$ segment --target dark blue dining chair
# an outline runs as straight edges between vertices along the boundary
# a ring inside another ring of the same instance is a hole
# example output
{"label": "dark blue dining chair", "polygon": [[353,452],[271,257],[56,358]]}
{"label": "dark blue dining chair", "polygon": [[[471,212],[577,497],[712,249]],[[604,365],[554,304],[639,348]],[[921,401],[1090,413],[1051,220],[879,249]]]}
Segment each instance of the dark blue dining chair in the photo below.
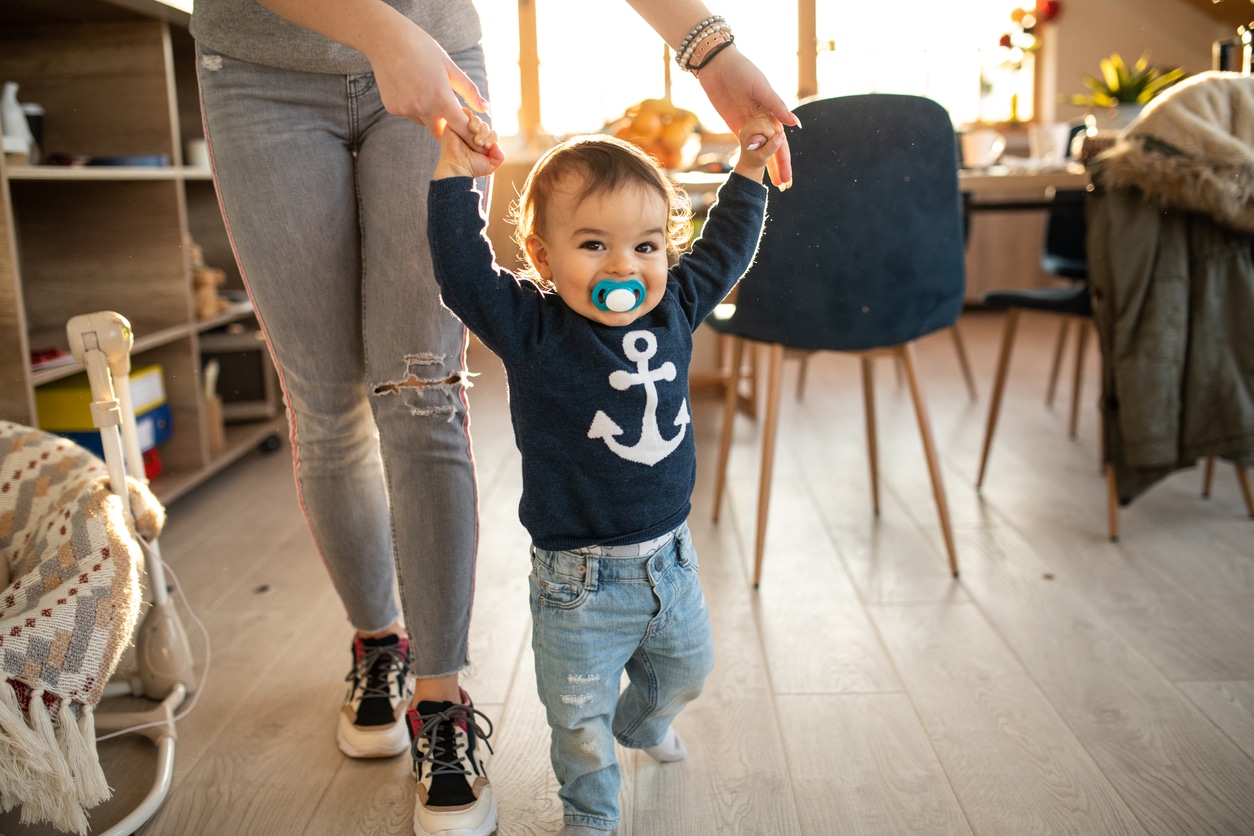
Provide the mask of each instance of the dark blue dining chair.
{"label": "dark blue dining chair", "polygon": [[1049,314],[1061,317],[1061,326],[1050,372],[1045,405],[1052,404],[1069,326],[1074,323],[1077,327],[1068,432],[1071,438],[1076,437],[1087,339],[1094,326],[1088,279],[1086,241],[1085,190],[1067,190],[1057,192],[1049,209],[1042,248],[1041,267],[1044,272],[1068,283],[1050,287],[1001,289],[987,292],[981,296],[981,305],[988,310],[1003,310],[1006,314],[976,481],[977,489],[982,487],[997,423],[1021,313],[1028,312]]}
{"label": "dark blue dining chair", "polygon": [[[760,583],[779,408],[782,359],[786,350],[854,352],[861,356],[873,503],[879,511],[872,358],[883,353],[897,357],[905,369],[919,425],[951,572],[957,577],[958,565],[943,483],[915,363],[913,341],[955,323],[962,309],[965,283],[962,218],[953,127],[948,113],[933,100],[915,96],[870,94],[808,101],[795,110],[805,129],[787,129],[795,177],[791,190],[770,193],[767,221],[755,263],[739,284],[733,313],[727,318],[706,320],[713,329],[732,338],[731,369],[739,370],[745,342],[769,344],[766,408],[763,430],[753,584]],[[734,375],[726,390],[714,504],[717,521],[723,492],[738,394]]]}

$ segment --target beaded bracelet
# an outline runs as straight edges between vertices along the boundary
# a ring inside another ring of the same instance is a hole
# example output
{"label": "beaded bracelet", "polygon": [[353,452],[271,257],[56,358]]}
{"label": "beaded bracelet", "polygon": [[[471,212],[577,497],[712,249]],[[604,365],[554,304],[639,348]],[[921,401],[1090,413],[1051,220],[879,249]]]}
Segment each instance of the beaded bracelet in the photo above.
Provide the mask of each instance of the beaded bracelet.
{"label": "beaded bracelet", "polygon": [[724,22],[724,18],[716,15],[707,18],[695,26],[675,50],[675,57],[678,64],[679,57],[696,37],[708,26],[712,24]]}
{"label": "beaded bracelet", "polygon": [[734,35],[729,31],[724,34],[720,33],[720,37],[708,39],[717,42],[697,60],[690,61],[687,68],[694,76],[698,75],[699,71],[709,64],[714,57],[722,51],[734,43]]}
{"label": "beaded bracelet", "polygon": [[730,26],[724,22],[719,22],[706,27],[698,36],[691,41],[682,53],[676,56],[676,60],[682,70],[689,70],[693,58],[705,42],[722,32],[731,33]]}

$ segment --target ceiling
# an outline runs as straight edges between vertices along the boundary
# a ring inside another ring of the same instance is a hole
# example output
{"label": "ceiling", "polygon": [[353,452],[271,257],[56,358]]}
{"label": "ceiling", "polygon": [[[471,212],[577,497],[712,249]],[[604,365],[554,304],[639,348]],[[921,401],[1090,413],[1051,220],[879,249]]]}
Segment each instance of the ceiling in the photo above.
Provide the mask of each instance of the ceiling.
{"label": "ceiling", "polygon": [[1234,28],[1240,25],[1248,25],[1254,21],[1254,0],[1183,0],[1189,4],[1205,12],[1212,17]]}

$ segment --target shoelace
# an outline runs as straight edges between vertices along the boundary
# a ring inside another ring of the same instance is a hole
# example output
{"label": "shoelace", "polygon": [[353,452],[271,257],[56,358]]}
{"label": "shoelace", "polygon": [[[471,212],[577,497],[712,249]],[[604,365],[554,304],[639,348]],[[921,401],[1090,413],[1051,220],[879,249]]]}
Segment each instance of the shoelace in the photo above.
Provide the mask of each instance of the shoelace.
{"label": "shoelace", "polygon": [[[490,719],[477,709],[462,704],[452,704],[449,708],[434,714],[420,715],[421,729],[410,746],[416,767],[418,762],[428,762],[431,766],[431,776],[444,775],[460,775],[473,778],[476,774],[464,764],[457,751],[455,724],[460,721],[465,724],[468,737],[477,737],[487,746],[489,753],[494,753],[488,739],[494,731]],[[419,745],[422,740],[427,740],[427,750],[420,754]],[[476,715],[487,724],[486,732],[476,719]]]}
{"label": "shoelace", "polygon": [[368,647],[359,659],[353,669],[346,677],[346,681],[352,682],[355,688],[360,688],[360,698],[380,697],[390,699],[394,696],[391,689],[390,674],[394,669],[400,673],[397,679],[398,685],[396,697],[401,695],[400,683],[404,676],[407,664],[406,659],[397,647]]}

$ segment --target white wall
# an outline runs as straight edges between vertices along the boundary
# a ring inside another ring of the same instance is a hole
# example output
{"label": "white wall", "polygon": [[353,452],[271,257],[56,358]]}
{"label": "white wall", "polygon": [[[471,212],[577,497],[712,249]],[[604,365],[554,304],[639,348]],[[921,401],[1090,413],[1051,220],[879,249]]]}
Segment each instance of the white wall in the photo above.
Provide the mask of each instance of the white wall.
{"label": "white wall", "polygon": [[1061,13],[1052,24],[1046,40],[1040,108],[1043,121],[1068,121],[1084,115],[1084,108],[1058,102],[1058,98],[1087,92],[1081,80],[1085,74],[1098,74],[1100,60],[1117,51],[1129,64],[1146,53],[1151,63],[1167,68],[1182,66],[1191,74],[1211,69],[1212,42],[1234,36],[1236,31],[1181,0],[1064,0]]}

